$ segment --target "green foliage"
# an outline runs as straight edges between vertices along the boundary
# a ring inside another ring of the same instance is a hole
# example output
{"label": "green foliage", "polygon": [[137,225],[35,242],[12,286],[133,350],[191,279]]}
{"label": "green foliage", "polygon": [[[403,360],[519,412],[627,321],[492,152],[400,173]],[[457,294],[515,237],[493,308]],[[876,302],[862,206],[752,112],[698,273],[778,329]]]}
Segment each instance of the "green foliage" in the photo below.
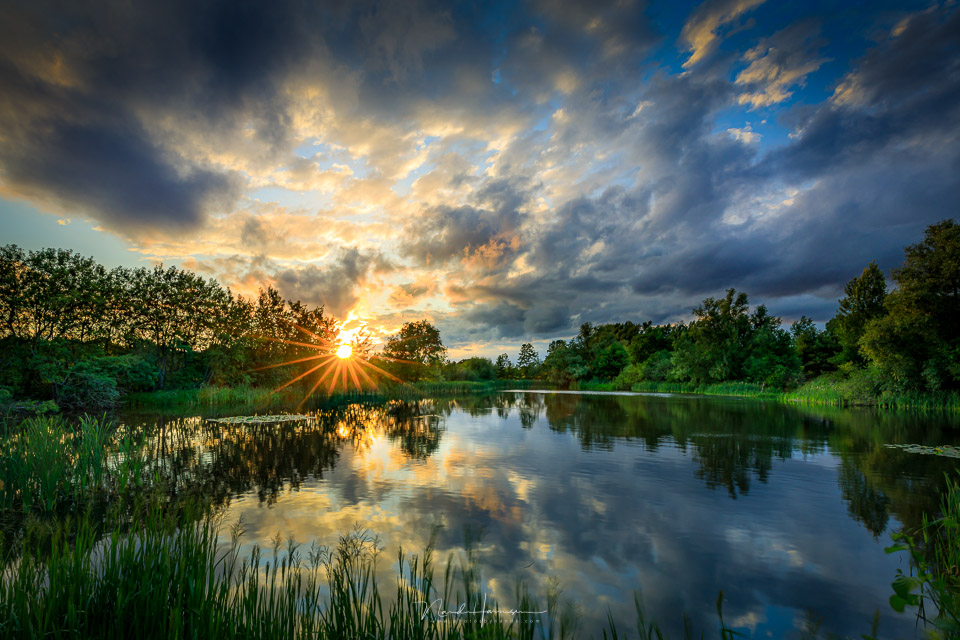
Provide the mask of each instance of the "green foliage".
{"label": "green foliage", "polygon": [[[919,607],[918,616],[934,626],[930,637],[943,638],[955,638],[960,632],[960,575],[956,572],[960,562],[960,484],[948,477],[947,488],[941,503],[941,517],[930,520],[925,514],[921,530],[915,534],[903,531],[893,536],[895,544],[885,550],[889,553],[907,551],[913,571],[909,575],[898,569],[896,578],[892,584],[894,592],[890,597],[890,606],[902,613],[906,606]],[[924,605],[927,601],[933,605],[932,610]]]}
{"label": "green foliage", "polygon": [[566,387],[572,382],[585,377],[589,370],[577,348],[572,344],[568,345],[564,340],[554,340],[548,347],[547,354],[544,360],[542,370],[547,380],[553,384]]}
{"label": "green foliage", "polygon": [[628,350],[632,364],[642,364],[658,353],[671,350],[675,339],[685,327],[681,325],[676,326],[666,325],[653,325],[649,322],[645,322],[639,329],[637,333],[629,343]]}
{"label": "green foliage", "polygon": [[611,379],[617,377],[622,370],[628,365],[630,361],[628,352],[621,342],[613,339],[605,346],[600,348],[595,358],[593,369],[593,373],[598,377],[602,379]]}
{"label": "green foliage", "polygon": [[837,372],[829,373],[809,381],[787,396],[791,400],[807,403],[846,405],[876,405],[880,387],[880,371],[875,367],[859,368],[851,362],[841,366]]}
{"label": "green foliage", "polygon": [[803,374],[807,379],[814,378],[822,374],[835,369],[831,359],[835,358],[840,349],[838,341],[836,337],[829,328],[821,332],[817,329],[812,320],[802,315],[801,318],[793,323],[790,331],[794,347],[800,360]]}
{"label": "green foliage", "polygon": [[928,227],[923,242],[906,247],[904,264],[892,273],[898,288],[887,297],[884,306],[887,315],[875,319],[868,325],[860,342],[862,349],[881,370],[887,380],[886,389],[895,393],[922,391],[932,392],[960,389],[960,311],[960,226],[952,219]]}
{"label": "green foliage", "polygon": [[640,365],[640,375],[642,380],[656,382],[669,380],[673,374],[673,361],[671,351],[663,350],[652,355]]}
{"label": "green foliage", "polygon": [[120,399],[120,393],[115,379],[96,372],[92,364],[81,362],[68,372],[55,386],[55,397],[58,405],[69,410],[101,410],[113,408],[117,405]]}
{"label": "green foliage", "polygon": [[634,385],[631,390],[636,392],[657,393],[688,393],[692,394],[749,397],[765,397],[776,396],[776,392],[758,384],[745,382],[727,382],[704,385],[690,382],[665,382],[643,381]]}
{"label": "green foliage", "polygon": [[827,326],[837,337],[841,352],[835,360],[836,364],[851,362],[862,364],[866,361],[861,349],[860,342],[868,324],[872,321],[885,315],[886,283],[882,272],[875,262],[871,262],[860,275],[850,280],[844,287],[845,297],[839,301],[839,308],[836,316]]}
{"label": "green foliage", "polygon": [[498,356],[495,365],[497,372],[497,377],[500,379],[506,379],[510,378],[513,367],[510,361],[508,354],[504,353]]}
{"label": "green foliage", "polygon": [[216,282],[175,267],[106,270],[92,260],[58,248],[26,252],[13,245],[0,247],[0,377],[17,398],[57,398],[65,407],[94,409],[112,406],[122,395],[154,389],[196,387],[210,383],[275,385],[280,378],[288,379],[307,369],[301,365],[278,371],[274,366],[317,354],[310,346],[332,339],[333,324],[320,307],[310,308],[297,301],[288,302],[270,287],[253,302],[237,297]]}
{"label": "green foliage", "polygon": [[540,361],[539,355],[534,349],[531,343],[522,344],[518,355],[517,368],[521,376],[526,379],[532,379],[538,372]]}
{"label": "green foliage", "polygon": [[798,383],[801,367],[800,359],[794,347],[789,333],[782,329],[780,319],[769,315],[764,305],[760,305],[751,317],[751,331],[749,354],[744,364],[745,380],[771,386],[778,389],[794,386]]}
{"label": "green foliage", "polygon": [[498,379],[498,371],[494,364],[488,358],[474,357],[454,363],[450,363],[444,366],[444,378],[448,380],[459,381],[490,381]]}
{"label": "green foliage", "polygon": [[795,384],[799,378],[801,363],[789,334],[780,327],[780,319],[768,313],[765,306],[761,305],[750,315],[747,295],[730,288],[722,299],[707,298],[694,312],[695,318],[678,339],[672,357],[673,368],[669,377],[702,385],[731,380],[742,380],[782,388]]}
{"label": "green foliage", "polygon": [[383,351],[383,357],[387,360],[389,369],[404,380],[418,380],[434,378],[438,375],[439,368],[445,361],[447,351],[441,340],[439,332],[427,319],[405,323],[396,335],[389,337]]}
{"label": "green foliage", "polygon": [[707,298],[693,311],[695,319],[688,327],[684,335],[678,340],[673,358],[675,375],[678,380],[689,381],[699,384],[742,379],[744,363],[748,350],[751,334],[751,321],[748,308],[748,296],[744,293],[738,293],[731,287],[723,299]]}
{"label": "green foliage", "polygon": [[619,373],[613,381],[613,387],[618,390],[629,390],[634,385],[640,382],[642,379],[640,367],[635,364],[629,364]]}

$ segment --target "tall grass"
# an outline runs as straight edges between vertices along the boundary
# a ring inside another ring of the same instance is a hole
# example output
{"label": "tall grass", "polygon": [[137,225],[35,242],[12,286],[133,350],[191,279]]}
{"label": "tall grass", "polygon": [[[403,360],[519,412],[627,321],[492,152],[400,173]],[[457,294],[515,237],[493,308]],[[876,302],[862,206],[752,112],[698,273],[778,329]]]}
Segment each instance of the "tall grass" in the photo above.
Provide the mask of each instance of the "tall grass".
{"label": "tall grass", "polygon": [[[240,531],[235,528],[229,544],[219,545],[216,522],[207,516],[192,524],[164,512],[161,500],[144,501],[134,524],[125,530],[116,528],[100,541],[89,518],[64,523],[45,537],[27,533],[18,560],[6,564],[0,584],[0,637],[7,638],[301,638],[421,638],[431,640],[462,638],[519,639],[574,637],[575,625],[569,615],[558,615],[559,600],[554,595],[543,610],[520,583],[516,589],[516,605],[502,608],[484,596],[473,556],[466,565],[448,561],[442,580],[435,579],[431,548],[408,560],[400,550],[395,597],[387,604],[381,594],[375,574],[380,547],[369,533],[357,530],[342,537],[334,550],[315,545],[305,550],[292,542],[282,545],[278,537],[271,551],[254,547],[247,558],[240,559]],[[462,603],[464,614],[444,614],[459,608]]]}
{"label": "tall grass", "polygon": [[632,391],[641,392],[682,393],[709,395],[746,397],[774,397],[778,394],[777,390],[763,385],[745,382],[728,382],[708,384],[702,384],[686,382],[648,382],[635,383],[631,388]]}
{"label": "tall grass", "polygon": [[25,420],[17,433],[5,434],[0,440],[0,505],[4,510],[22,508],[25,512],[35,507],[47,511],[52,510],[61,498],[69,492],[79,456],[74,455],[75,436],[62,417],[38,417]]}
{"label": "tall grass", "polygon": [[61,505],[68,503],[75,506],[95,495],[123,496],[131,487],[142,487],[147,460],[143,453],[144,434],[119,430],[109,420],[83,416],[74,425],[61,416],[41,416],[27,419],[14,428],[8,426],[0,436],[0,511],[53,512]]}
{"label": "tall grass", "polygon": [[[294,385],[274,394],[272,388],[247,386],[229,387],[205,387],[187,390],[167,390],[132,394],[127,397],[127,403],[131,408],[151,409],[159,407],[204,407],[249,406],[253,405],[275,407],[300,405],[306,391],[301,386]],[[529,380],[496,380],[492,381],[420,381],[408,383],[383,382],[378,389],[336,388],[329,394],[317,390],[310,401],[311,405],[341,404],[357,401],[421,398],[432,396],[455,396],[491,392],[506,388],[528,388],[533,382]]]}
{"label": "tall grass", "polygon": [[904,574],[900,569],[892,585],[894,592],[890,600],[891,606],[902,612],[907,605],[918,607],[918,617],[932,625],[931,638],[960,638],[960,482],[954,479],[947,478],[947,490],[942,497],[940,518],[929,518],[925,513],[923,524],[918,532],[903,532],[894,535],[895,544],[887,549],[887,553],[904,551],[910,555],[911,569],[910,574]]}
{"label": "tall grass", "polygon": [[196,389],[166,390],[130,394],[126,399],[128,406],[139,408],[148,408],[172,406],[206,407],[253,404],[268,402],[272,404],[287,404],[299,402],[303,394],[292,386],[273,394],[273,389],[265,387],[255,387],[246,385],[231,387],[203,387]]}
{"label": "tall grass", "polygon": [[884,392],[877,399],[878,406],[885,408],[902,409],[906,408],[928,410],[938,409],[954,411],[960,411],[960,394],[953,392],[910,392],[896,393]]}

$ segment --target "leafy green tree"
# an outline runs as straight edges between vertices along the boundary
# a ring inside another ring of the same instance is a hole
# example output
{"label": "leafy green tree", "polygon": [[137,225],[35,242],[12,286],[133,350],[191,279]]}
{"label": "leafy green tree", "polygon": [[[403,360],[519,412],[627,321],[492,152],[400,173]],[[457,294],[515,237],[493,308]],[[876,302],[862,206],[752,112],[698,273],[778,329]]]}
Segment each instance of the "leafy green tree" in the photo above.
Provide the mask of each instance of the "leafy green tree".
{"label": "leafy green tree", "polygon": [[864,364],[866,359],[860,348],[860,341],[869,322],[884,315],[886,311],[884,303],[887,293],[884,275],[875,262],[871,262],[860,275],[850,280],[844,287],[844,297],[839,302],[839,309],[836,316],[827,325],[829,330],[836,336],[842,350],[834,362],[839,365],[848,361],[860,365]]}
{"label": "leafy green tree", "polygon": [[24,282],[26,269],[26,256],[22,249],[15,245],[6,245],[0,248],[0,337],[10,337],[27,338],[26,319],[28,301],[25,294]]}
{"label": "leafy green tree", "polygon": [[632,363],[640,365],[658,352],[672,349],[675,333],[674,327],[667,325],[654,325],[649,321],[643,323],[636,334],[628,344],[627,349]]}
{"label": "leafy green tree", "polygon": [[674,376],[680,380],[687,380],[697,383],[706,383],[743,379],[743,369],[752,333],[751,319],[748,312],[748,296],[744,293],[738,293],[732,288],[727,290],[725,297],[718,299],[708,298],[699,306],[693,310],[696,319],[688,325],[686,332],[678,341],[673,356]]}
{"label": "leafy green tree", "polygon": [[744,363],[745,380],[778,388],[782,388],[797,384],[802,367],[800,359],[793,345],[790,334],[781,328],[781,318],[769,314],[765,305],[759,305],[751,316],[751,330],[749,354]]}
{"label": "leafy green tree", "polygon": [[445,378],[451,380],[474,381],[491,381],[497,379],[497,370],[493,362],[489,358],[474,357],[454,363],[450,363],[445,369]]}
{"label": "leafy green tree", "polygon": [[613,379],[631,362],[627,350],[619,340],[611,339],[606,346],[600,348],[594,360],[593,372],[595,376],[603,380]]}
{"label": "leafy green tree", "polygon": [[400,366],[394,369],[407,379],[420,380],[426,377],[445,361],[447,349],[442,343],[439,332],[427,319],[405,323],[397,335],[389,337],[382,356]]}
{"label": "leafy green tree", "polygon": [[672,352],[668,350],[662,350],[652,355],[639,366],[639,376],[641,380],[659,382],[666,381],[672,379],[674,373]]}
{"label": "leafy green tree", "polygon": [[880,369],[889,389],[895,391],[923,390],[932,391],[960,388],[960,309],[960,226],[953,220],[946,220],[928,227],[923,241],[906,248],[904,264],[891,275],[899,287],[885,299],[885,315],[879,315],[868,324],[860,343],[864,352]]}
{"label": "leafy green tree", "polygon": [[498,379],[507,379],[511,377],[513,366],[509,358],[508,354],[504,353],[498,356],[495,365]]}
{"label": "leafy green tree", "polygon": [[576,379],[571,373],[571,367],[582,367],[582,360],[575,350],[562,340],[554,340],[549,344],[542,368],[542,374],[549,382],[562,386],[568,386],[570,382]]}
{"label": "leafy green tree", "polygon": [[536,375],[540,362],[539,354],[534,349],[531,343],[525,343],[521,345],[518,357],[517,366],[522,377],[526,379],[532,378]]}
{"label": "leafy green tree", "polygon": [[819,331],[811,319],[801,315],[801,318],[793,323],[790,330],[794,347],[801,362],[803,374],[808,378],[816,377],[835,368],[830,361],[839,352],[839,345],[835,337],[830,330]]}

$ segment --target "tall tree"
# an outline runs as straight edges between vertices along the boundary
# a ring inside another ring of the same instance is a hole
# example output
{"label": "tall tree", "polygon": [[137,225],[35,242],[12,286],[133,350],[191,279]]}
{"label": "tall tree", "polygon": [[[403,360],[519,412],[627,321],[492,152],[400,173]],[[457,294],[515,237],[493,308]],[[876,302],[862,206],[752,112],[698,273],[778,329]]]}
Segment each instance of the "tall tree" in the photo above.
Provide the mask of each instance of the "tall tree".
{"label": "tall tree", "polygon": [[864,351],[884,373],[883,379],[895,390],[935,390],[960,388],[960,256],[960,226],[952,219],[928,227],[923,241],[905,249],[905,263],[891,274],[899,287],[885,299],[886,315],[875,318],[867,327],[861,342]]}
{"label": "tall tree", "polygon": [[28,303],[23,282],[25,277],[26,265],[26,254],[16,245],[6,245],[0,248],[0,338],[9,336],[23,338],[27,337],[26,320],[27,307]]}
{"label": "tall tree", "polygon": [[749,352],[744,365],[745,379],[751,382],[781,388],[798,382],[801,366],[800,358],[793,346],[789,332],[781,328],[781,319],[768,313],[765,305],[759,305],[751,316],[751,331]]}
{"label": "tall tree", "polygon": [[530,343],[525,343],[521,345],[518,357],[517,366],[521,373],[522,377],[526,379],[531,378],[535,375],[540,363],[539,355]]}
{"label": "tall tree", "polygon": [[837,363],[852,362],[856,364],[862,364],[866,361],[859,345],[868,323],[886,313],[884,303],[887,293],[885,278],[874,260],[863,271],[860,275],[851,279],[844,287],[844,297],[839,302],[839,309],[836,316],[828,324],[829,329],[837,336],[841,349]]}
{"label": "tall tree", "polygon": [[413,380],[418,380],[427,377],[436,366],[442,364],[445,360],[447,351],[441,340],[439,331],[427,319],[414,322],[409,322],[404,324],[398,334],[390,337],[383,350],[383,355],[400,366],[395,368],[401,373],[401,377]]}
{"label": "tall tree", "polygon": [[547,354],[543,361],[543,371],[547,379],[554,384],[567,386],[570,382],[571,378],[568,368],[574,356],[573,350],[562,340],[554,340],[547,348]]}
{"label": "tall tree", "polygon": [[839,349],[835,336],[829,330],[819,331],[811,319],[802,315],[801,318],[793,323],[790,331],[793,344],[801,363],[803,373],[806,378],[814,378],[834,368],[829,359],[836,355]]}
{"label": "tall tree", "polygon": [[500,379],[509,379],[512,368],[512,364],[507,353],[503,353],[497,357],[496,362],[497,377]]}
{"label": "tall tree", "polygon": [[688,325],[686,331],[677,343],[673,358],[675,376],[679,379],[702,383],[717,382],[727,380],[739,380],[743,378],[743,369],[752,333],[751,319],[748,310],[748,296],[744,293],[738,293],[732,288],[727,290],[725,297],[717,299],[707,297],[700,306],[693,310],[696,319]]}

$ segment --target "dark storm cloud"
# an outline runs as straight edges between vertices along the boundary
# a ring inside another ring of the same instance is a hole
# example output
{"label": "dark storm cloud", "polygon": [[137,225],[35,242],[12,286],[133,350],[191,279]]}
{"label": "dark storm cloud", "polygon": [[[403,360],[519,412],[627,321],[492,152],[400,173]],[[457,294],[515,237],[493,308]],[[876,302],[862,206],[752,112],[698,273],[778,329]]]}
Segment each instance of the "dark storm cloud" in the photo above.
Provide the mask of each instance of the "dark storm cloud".
{"label": "dark storm cloud", "polygon": [[837,96],[847,100],[823,103],[798,124],[798,138],[725,181],[723,185],[749,184],[758,192],[795,177],[815,183],[765,222],[762,217],[726,229],[716,222],[728,202],[713,199],[711,224],[679,241],[673,250],[645,268],[633,284],[637,293],[653,293],[671,289],[700,294],[711,288],[734,285],[765,296],[777,297],[815,291],[824,286],[836,293],[841,285],[875,258],[887,270],[901,261],[905,244],[916,241],[928,224],[956,215],[955,204],[960,196],[960,148],[956,145],[960,121],[960,58],[955,45],[960,36],[960,12],[930,12],[913,18],[903,33],[870,52],[841,83]]}
{"label": "dark storm cloud", "polygon": [[[359,74],[358,114],[403,123],[427,99],[466,115],[525,109],[520,93],[557,80],[558,73],[648,45],[655,37],[639,5],[617,3],[591,8],[586,4],[566,10],[548,2],[541,8],[511,3],[455,6],[430,2],[299,3],[294,0],[266,3],[215,1],[198,4],[186,2],[6,3],[0,13],[0,137],[0,173],[13,190],[81,209],[119,229],[181,227],[195,224],[216,204],[225,209],[239,194],[240,176],[182,151],[159,126],[183,125],[216,141],[248,132],[261,162],[292,151],[292,116],[284,82],[316,61]],[[491,67],[498,61],[516,72],[508,87],[490,86]],[[537,29],[546,44],[535,52],[511,42]],[[487,86],[481,93],[460,86],[473,75]],[[581,21],[592,21],[593,34],[585,37]]]}
{"label": "dark storm cloud", "polygon": [[960,55],[956,43],[960,38],[960,12],[952,8],[912,15],[902,33],[870,51],[840,84],[834,101],[818,109],[796,125],[802,136],[797,142],[771,155],[771,171],[796,173],[802,176],[824,174],[836,167],[874,161],[877,153],[886,153],[890,163],[907,163],[912,159],[923,159],[933,153],[957,154],[956,133],[960,128]]}
{"label": "dark storm cloud", "polygon": [[[513,240],[512,236],[520,227],[522,216],[519,210],[529,199],[530,193],[520,179],[489,180],[480,186],[473,197],[474,206],[468,205],[457,207],[441,206],[423,212],[407,225],[400,250],[402,254],[421,264],[428,265],[441,264],[449,260],[467,258],[486,247],[497,252],[497,263],[502,263],[514,253],[509,246]],[[495,248],[491,243],[499,243]]]}
{"label": "dark storm cloud", "polygon": [[384,267],[382,258],[375,254],[364,254],[356,248],[342,250],[332,264],[321,266],[309,265],[305,267],[292,268],[280,271],[275,274],[276,286],[283,296],[292,300],[297,299],[310,304],[323,305],[326,311],[342,319],[360,296],[358,290],[372,270]]}
{"label": "dark storm cloud", "polygon": [[41,194],[50,188],[67,208],[77,207],[98,212],[103,221],[122,229],[143,223],[167,227],[185,227],[194,225],[201,219],[207,207],[229,203],[238,195],[237,183],[229,176],[199,168],[191,168],[185,173],[164,160],[162,151],[150,141],[138,125],[113,127],[109,125],[58,123],[33,136],[34,147],[8,146],[0,155],[5,178],[29,194]]}
{"label": "dark storm cloud", "polygon": [[[956,215],[956,202],[960,201],[960,51],[960,12],[950,7],[913,16],[901,33],[875,46],[842,77],[835,97],[813,107],[796,106],[784,119],[795,123],[796,135],[782,146],[764,154],[715,128],[716,111],[735,99],[736,87],[708,72],[691,71],[683,76],[662,76],[643,92],[645,124],[622,123],[618,138],[631,140],[640,151],[635,159],[643,177],[632,187],[607,189],[603,194],[579,197],[557,207],[555,214],[523,247],[524,261],[537,267],[533,273],[510,277],[503,269],[458,291],[461,297],[475,300],[463,314],[465,321],[487,326],[490,337],[569,335],[580,321],[603,322],[646,318],[659,321],[685,317],[701,298],[734,286],[789,319],[805,314],[822,321],[833,315],[843,284],[875,259],[887,271],[901,262],[905,245],[919,240],[926,225]],[[777,35],[820,45],[809,23]],[[801,63],[774,52],[777,69],[795,68]],[[535,309],[551,311],[552,321],[542,326],[531,317]],[[587,126],[569,134],[583,140],[604,130]],[[750,91],[762,90],[762,83],[753,83]]]}
{"label": "dark storm cloud", "polygon": [[68,207],[78,207],[119,228],[184,226],[197,223],[212,204],[226,205],[238,196],[237,178],[224,171],[217,173],[164,147],[161,137],[146,130],[156,116],[202,120],[214,131],[237,118],[252,119],[256,137],[271,147],[283,146],[286,126],[271,76],[308,51],[311,37],[293,11],[252,3],[100,3],[93,5],[26,3],[6,3],[0,17],[0,81],[0,131],[4,139],[0,159],[3,178],[16,189],[58,200]]}

